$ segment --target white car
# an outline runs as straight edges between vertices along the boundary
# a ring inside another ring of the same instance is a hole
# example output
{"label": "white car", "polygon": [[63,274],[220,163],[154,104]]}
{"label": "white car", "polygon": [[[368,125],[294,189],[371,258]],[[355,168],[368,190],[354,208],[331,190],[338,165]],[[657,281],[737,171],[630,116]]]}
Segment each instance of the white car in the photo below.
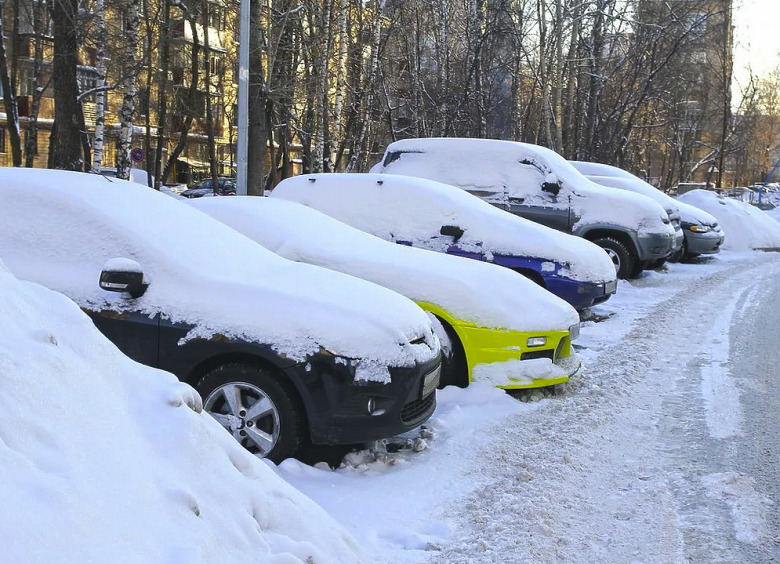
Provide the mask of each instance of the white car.
{"label": "white car", "polygon": [[0,168],[0,257],[15,276],[60,291],[86,310],[96,325],[117,347],[138,362],[171,372],[200,391],[206,409],[252,452],[276,461],[295,455],[301,443],[349,444],[393,436],[418,426],[433,413],[441,363],[440,346],[429,317],[410,300],[385,288],[335,272],[283,259],[224,225],[174,199],[134,183],[82,173],[36,169]]}
{"label": "white car", "polygon": [[769,214],[750,204],[726,197],[709,190],[696,189],[678,196],[678,200],[704,210],[715,217],[718,222],[729,235],[723,247],[728,250],[770,249],[775,250],[780,249],[780,223],[776,222]]}
{"label": "white car", "polygon": [[565,382],[580,366],[571,349],[571,342],[579,333],[579,316],[571,306],[524,277],[498,266],[391,243],[349,226],[306,206],[279,198],[238,197],[234,198],[204,198],[192,201],[191,205],[219,220],[285,258],[324,267],[368,280],[396,291],[415,301],[436,320],[446,357],[441,386],[452,384],[463,387],[470,381],[486,381],[506,389],[547,386]]}
{"label": "white car", "polygon": [[394,142],[387,147],[383,161],[372,168],[372,172],[422,177],[457,186],[503,209],[546,226],[587,239],[600,246],[610,255],[619,278],[632,278],[640,275],[642,270],[655,267],[674,251],[675,233],[664,207],[646,197],[600,186],[587,179],[556,152],[538,145],[488,139],[448,138],[406,139]]}
{"label": "white car", "polygon": [[395,243],[423,248],[493,263],[521,273],[580,310],[607,299],[615,292],[617,283],[614,265],[601,248],[585,240],[544,227],[501,210],[458,188],[425,179],[394,175],[362,174],[318,174],[286,178],[272,191],[271,196],[303,203],[354,227]]}
{"label": "white car", "polygon": [[570,161],[575,168],[592,181],[602,185],[638,193],[654,199],[666,209],[682,240],[679,250],[672,259],[690,258],[703,254],[713,254],[719,252],[725,238],[723,231],[714,216],[700,209],[670,197],[643,180],[620,168],[604,164],[576,161]]}

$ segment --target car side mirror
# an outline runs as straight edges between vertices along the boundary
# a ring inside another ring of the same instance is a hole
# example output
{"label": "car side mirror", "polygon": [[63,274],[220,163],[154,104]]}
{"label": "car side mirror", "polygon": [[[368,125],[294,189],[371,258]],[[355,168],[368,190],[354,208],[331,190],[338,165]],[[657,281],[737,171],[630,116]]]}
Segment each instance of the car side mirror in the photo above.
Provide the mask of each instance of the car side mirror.
{"label": "car side mirror", "polygon": [[543,192],[547,192],[553,195],[553,196],[557,196],[560,191],[561,187],[560,182],[543,182],[541,188]]}
{"label": "car side mirror", "polygon": [[144,294],[149,285],[146,281],[141,266],[137,262],[130,259],[120,258],[116,258],[108,261],[104,266],[100,276],[99,284],[100,288],[107,291],[128,293],[132,298],[138,298]]}
{"label": "car side mirror", "polygon": [[449,236],[453,237],[454,242],[456,242],[461,238],[464,233],[464,230],[458,226],[454,225],[445,225],[441,227],[440,232],[441,235]]}

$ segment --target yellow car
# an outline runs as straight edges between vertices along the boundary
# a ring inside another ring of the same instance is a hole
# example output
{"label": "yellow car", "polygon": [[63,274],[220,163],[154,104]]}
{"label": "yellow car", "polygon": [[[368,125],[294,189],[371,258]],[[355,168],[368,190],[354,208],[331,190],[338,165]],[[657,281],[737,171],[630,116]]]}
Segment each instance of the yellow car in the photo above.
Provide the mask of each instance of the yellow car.
{"label": "yellow car", "polygon": [[434,319],[446,357],[440,387],[450,384],[465,387],[471,381],[485,381],[507,390],[548,386],[566,382],[579,368],[579,362],[572,352],[571,341],[579,334],[579,316],[572,306],[516,272],[495,265],[391,243],[351,227],[304,205],[275,198],[235,197],[196,199],[188,203],[287,259],[312,264],[355,276],[389,288],[413,300]]}

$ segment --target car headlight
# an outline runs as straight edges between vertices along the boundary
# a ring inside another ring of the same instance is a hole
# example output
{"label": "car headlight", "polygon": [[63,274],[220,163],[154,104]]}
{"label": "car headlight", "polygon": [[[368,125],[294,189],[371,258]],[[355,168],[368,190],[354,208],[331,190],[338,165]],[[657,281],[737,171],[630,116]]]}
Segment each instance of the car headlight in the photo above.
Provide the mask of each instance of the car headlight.
{"label": "car headlight", "polygon": [[712,229],[708,226],[704,225],[692,224],[689,229],[694,232],[699,233],[705,233],[711,230]]}
{"label": "car headlight", "polygon": [[546,345],[547,341],[547,337],[540,336],[538,337],[529,337],[527,340],[527,347],[538,347]]}
{"label": "car headlight", "polygon": [[569,327],[570,340],[574,340],[578,338],[580,334],[580,323],[576,323]]}

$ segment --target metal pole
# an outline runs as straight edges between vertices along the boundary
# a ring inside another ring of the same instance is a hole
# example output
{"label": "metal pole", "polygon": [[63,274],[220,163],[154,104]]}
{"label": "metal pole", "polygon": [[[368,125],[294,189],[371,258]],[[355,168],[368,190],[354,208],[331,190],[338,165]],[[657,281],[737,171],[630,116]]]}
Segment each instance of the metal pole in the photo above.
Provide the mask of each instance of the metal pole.
{"label": "metal pole", "polygon": [[240,7],[239,67],[238,88],[238,107],[237,148],[237,186],[236,191],[237,195],[247,195],[247,172],[248,150],[248,106],[249,52],[250,0],[240,0]]}

